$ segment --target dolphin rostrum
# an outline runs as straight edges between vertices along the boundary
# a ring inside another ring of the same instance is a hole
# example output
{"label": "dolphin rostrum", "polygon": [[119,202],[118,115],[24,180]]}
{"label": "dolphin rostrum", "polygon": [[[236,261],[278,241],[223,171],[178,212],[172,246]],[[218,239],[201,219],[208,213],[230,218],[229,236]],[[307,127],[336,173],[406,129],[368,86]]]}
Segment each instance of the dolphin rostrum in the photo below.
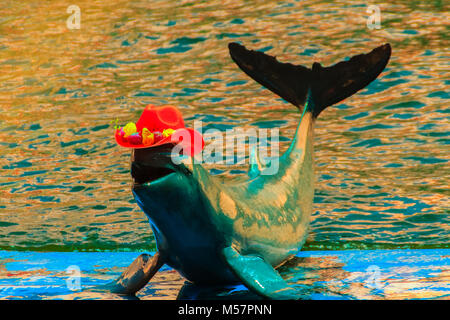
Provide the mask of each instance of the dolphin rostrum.
{"label": "dolphin rostrum", "polygon": [[139,206],[147,215],[156,240],[158,252],[152,256],[146,254],[140,255],[117,280],[107,286],[112,292],[123,294],[133,294],[145,286],[162,265],[167,264],[191,282],[199,284],[227,284],[241,282],[250,290],[265,298],[282,299],[299,298],[298,291],[286,283],[275,269],[297,254],[306,240],[314,196],[313,131],[315,120],[324,109],[354,94],[376,79],[386,66],[391,54],[391,46],[387,44],[378,47],[366,54],[361,54],[329,67],[323,67],[316,61],[311,68],[278,62],[276,58],[261,52],[250,50],[237,43],[229,43],[230,57],[246,74],[287,101],[299,108],[301,116],[295,135],[289,148],[279,159],[278,173],[264,176],[257,167],[252,166],[247,177],[241,181],[226,183],[211,175],[199,164],[194,162],[175,164],[170,157],[172,145],[165,145],[153,148],[132,150],[131,173],[133,179],[132,192]]}

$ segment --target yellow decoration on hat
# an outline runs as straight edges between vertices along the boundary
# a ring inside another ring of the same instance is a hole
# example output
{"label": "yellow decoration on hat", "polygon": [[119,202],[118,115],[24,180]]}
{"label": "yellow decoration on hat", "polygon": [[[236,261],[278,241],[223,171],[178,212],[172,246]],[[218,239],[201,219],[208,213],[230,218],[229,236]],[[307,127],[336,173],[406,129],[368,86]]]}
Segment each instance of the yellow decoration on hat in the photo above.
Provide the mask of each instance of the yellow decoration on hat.
{"label": "yellow decoration on hat", "polygon": [[164,129],[162,134],[164,139],[165,138],[166,138],[172,135],[175,131],[174,129],[168,128],[169,129]]}
{"label": "yellow decoration on hat", "polygon": [[131,135],[137,132],[137,129],[135,123],[131,122],[130,122],[123,128],[124,134],[124,138],[126,138]]}
{"label": "yellow decoration on hat", "polygon": [[144,145],[150,145],[154,143],[154,134],[147,129],[148,128],[143,128],[142,131],[142,141]]}

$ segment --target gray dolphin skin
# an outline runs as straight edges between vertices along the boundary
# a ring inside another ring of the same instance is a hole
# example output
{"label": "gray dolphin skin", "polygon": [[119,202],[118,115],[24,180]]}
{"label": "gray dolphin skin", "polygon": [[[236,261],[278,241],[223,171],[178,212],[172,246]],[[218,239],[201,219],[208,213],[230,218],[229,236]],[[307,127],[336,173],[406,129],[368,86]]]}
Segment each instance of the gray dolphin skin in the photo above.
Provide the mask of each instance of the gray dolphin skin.
{"label": "gray dolphin skin", "polygon": [[180,164],[174,164],[171,158],[172,144],[144,149],[134,149],[131,157],[132,192],[139,206],[148,217],[157,245],[158,252],[152,256],[146,254],[140,255],[117,280],[107,286],[111,292],[132,295],[146,285],[162,265],[167,264],[193,283],[219,285],[242,283],[251,291],[262,297],[272,299],[296,299],[301,296],[297,289],[288,285],[275,269],[297,254],[306,240],[313,205],[314,183],[313,128],[318,115],[326,108],[352,95],[372,82],[385,69],[391,54],[391,46],[387,44],[378,47],[366,54],[361,54],[329,67],[323,67],[317,62],[310,68],[280,62],[273,57],[262,52],[250,50],[237,43],[229,43],[230,57],[247,75],[298,108],[301,115],[295,135],[287,151],[279,158],[278,171],[271,175],[260,174],[264,167],[257,163],[256,156],[252,156],[249,174],[241,179],[227,182],[214,176],[191,158]]}

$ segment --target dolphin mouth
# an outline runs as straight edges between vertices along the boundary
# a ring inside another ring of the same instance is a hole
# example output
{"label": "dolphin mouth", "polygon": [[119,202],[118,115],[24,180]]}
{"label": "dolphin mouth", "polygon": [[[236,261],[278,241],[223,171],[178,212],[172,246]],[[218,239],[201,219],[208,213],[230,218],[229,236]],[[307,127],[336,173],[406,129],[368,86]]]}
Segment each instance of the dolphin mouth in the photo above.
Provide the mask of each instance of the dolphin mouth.
{"label": "dolphin mouth", "polygon": [[174,169],[165,167],[155,167],[144,165],[137,163],[132,163],[132,167],[133,187],[139,187],[144,185],[153,184],[159,180],[163,178],[176,172]]}
{"label": "dolphin mouth", "polygon": [[173,163],[171,156],[171,151],[172,145],[146,149],[136,149],[132,151],[131,166],[131,175],[133,179],[133,188],[141,186],[155,183],[165,177],[175,173],[180,170],[179,166]]}

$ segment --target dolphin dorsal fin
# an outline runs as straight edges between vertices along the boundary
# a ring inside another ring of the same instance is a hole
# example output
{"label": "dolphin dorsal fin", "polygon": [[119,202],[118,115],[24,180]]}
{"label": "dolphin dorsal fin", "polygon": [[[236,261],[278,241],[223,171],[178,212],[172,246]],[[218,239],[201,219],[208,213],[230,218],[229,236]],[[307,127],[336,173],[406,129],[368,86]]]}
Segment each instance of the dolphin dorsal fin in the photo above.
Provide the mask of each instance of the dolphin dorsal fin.
{"label": "dolphin dorsal fin", "polygon": [[252,179],[260,175],[262,170],[262,166],[260,162],[258,154],[256,149],[256,145],[253,145],[250,149],[250,153],[249,160],[250,164],[249,165],[248,175],[250,179]]}

